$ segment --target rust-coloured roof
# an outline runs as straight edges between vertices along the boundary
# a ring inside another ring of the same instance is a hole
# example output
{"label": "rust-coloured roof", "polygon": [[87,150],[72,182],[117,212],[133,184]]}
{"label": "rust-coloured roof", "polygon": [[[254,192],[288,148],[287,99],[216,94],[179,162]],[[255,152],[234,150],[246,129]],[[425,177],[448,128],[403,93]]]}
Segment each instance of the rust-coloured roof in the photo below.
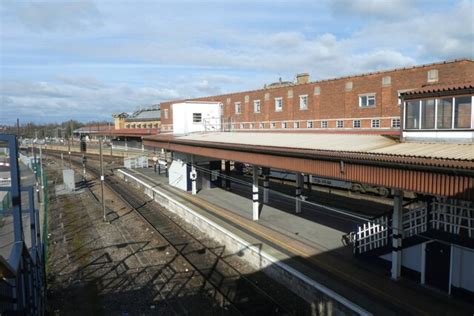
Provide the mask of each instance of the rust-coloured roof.
{"label": "rust-coloured roof", "polygon": [[474,81],[466,81],[464,82],[453,82],[437,84],[427,85],[421,88],[401,93],[402,96],[406,98],[406,97],[417,96],[421,96],[425,94],[443,94],[450,93],[463,90],[468,90],[469,93],[473,93],[474,89]]}
{"label": "rust-coloured roof", "polygon": [[325,159],[351,159],[384,163],[401,164],[447,168],[474,170],[474,144],[424,143],[400,143],[382,136],[364,135],[333,135],[329,134],[321,135],[262,133],[227,133],[206,133],[177,137],[170,135],[158,135],[144,138],[147,140],[170,143],[245,151],[261,152],[283,156],[304,155],[310,157]]}
{"label": "rust-coloured roof", "polygon": [[133,128],[127,129],[129,128],[124,128],[122,129],[115,129],[105,130],[98,133],[96,134],[102,135],[109,136],[107,135],[118,136],[147,136],[154,135],[158,134],[158,129],[156,128]]}

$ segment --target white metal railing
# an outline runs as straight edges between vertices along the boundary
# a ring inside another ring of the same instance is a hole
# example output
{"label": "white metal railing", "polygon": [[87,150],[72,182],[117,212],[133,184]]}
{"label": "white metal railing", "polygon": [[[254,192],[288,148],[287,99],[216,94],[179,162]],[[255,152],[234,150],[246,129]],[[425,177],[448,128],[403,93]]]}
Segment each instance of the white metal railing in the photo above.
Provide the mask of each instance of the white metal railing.
{"label": "white metal railing", "polygon": [[472,202],[445,198],[441,197],[442,198],[434,198],[432,202],[431,227],[432,229],[439,230],[454,234],[460,234],[460,230],[463,229],[467,230],[469,238],[474,238],[474,208]]}
{"label": "white metal railing", "polygon": [[366,223],[358,227],[357,231],[355,234],[355,242],[354,253],[362,253],[378,248],[382,247],[387,245],[388,241],[388,233],[389,227],[388,223],[389,221],[388,216],[384,215]]}
{"label": "white metal railing", "polygon": [[418,203],[410,204],[404,212],[402,216],[403,237],[409,237],[417,235],[426,232],[428,228],[428,203],[424,202],[420,202]]}
{"label": "white metal railing", "polygon": [[129,169],[140,168],[148,168],[149,166],[149,158],[146,156],[141,156],[137,157],[130,157],[124,158],[124,167]]}

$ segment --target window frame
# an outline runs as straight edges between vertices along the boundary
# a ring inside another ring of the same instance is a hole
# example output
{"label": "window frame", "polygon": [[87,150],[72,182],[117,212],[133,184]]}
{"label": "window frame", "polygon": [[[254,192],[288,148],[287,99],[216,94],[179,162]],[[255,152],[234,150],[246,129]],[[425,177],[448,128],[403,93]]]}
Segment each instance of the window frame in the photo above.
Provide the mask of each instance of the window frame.
{"label": "window frame", "polygon": [[[391,121],[391,128],[400,128],[401,126],[401,118],[392,118]],[[398,121],[398,126],[395,126],[397,125],[393,123],[397,121]]]}
{"label": "window frame", "polygon": [[[202,112],[193,112],[192,115],[192,123],[195,124],[199,124],[203,122],[202,117]],[[196,120],[197,116],[199,116],[199,120]]]}
{"label": "window frame", "polygon": [[[308,108],[308,100],[309,102],[308,95],[306,94],[304,95],[299,95],[299,110],[307,110]],[[304,105],[302,102],[304,98],[305,100]]]}
{"label": "window frame", "polygon": [[[361,128],[361,120],[359,119],[355,120],[353,120],[353,128]],[[359,126],[356,126],[357,125]]]}
{"label": "window frame", "polygon": [[[254,113],[260,113],[261,111],[261,103],[259,99],[257,100],[255,100],[253,101]],[[258,112],[257,109],[257,103],[258,105]]]}
{"label": "window frame", "polygon": [[[275,106],[275,112],[282,112],[283,110],[283,98],[281,97],[276,97],[274,98]],[[277,104],[278,102],[280,105],[280,106],[278,109]]]}
{"label": "window frame", "polygon": [[[358,96],[359,104],[359,108],[375,108],[377,104],[377,100],[376,93],[365,93],[363,94],[359,94]],[[363,105],[362,102],[362,98],[363,98],[365,97],[367,101],[367,105]],[[373,100],[374,104],[373,105],[369,105],[369,97],[374,99]]]}
{"label": "window frame", "polygon": [[293,128],[298,129],[300,128],[300,122],[299,121],[295,121],[294,123],[293,121]]}
{"label": "window frame", "polygon": [[234,113],[237,114],[241,114],[242,112],[241,102],[235,102],[234,105]]}
{"label": "window frame", "polygon": [[307,128],[313,128],[314,124],[313,121],[307,121],[306,124]]}
{"label": "window frame", "polygon": [[282,122],[281,125],[282,129],[284,129],[288,128],[288,124],[285,120],[285,122]]}
{"label": "window frame", "polygon": [[377,129],[381,127],[381,120],[379,119],[371,119],[371,128],[375,128]]}
{"label": "window frame", "polygon": [[344,120],[336,120],[336,128],[344,128]]}
{"label": "window frame", "polygon": [[320,122],[321,124],[321,128],[325,129],[328,128],[328,121],[324,120],[326,121],[322,121]]}

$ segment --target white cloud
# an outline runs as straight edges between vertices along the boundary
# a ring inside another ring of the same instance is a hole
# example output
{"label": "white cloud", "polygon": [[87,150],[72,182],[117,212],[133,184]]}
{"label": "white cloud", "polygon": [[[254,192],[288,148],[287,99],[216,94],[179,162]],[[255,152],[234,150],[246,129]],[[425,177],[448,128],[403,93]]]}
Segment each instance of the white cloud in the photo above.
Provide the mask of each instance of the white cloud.
{"label": "white cloud", "polygon": [[345,14],[361,16],[365,18],[400,18],[410,10],[415,10],[418,1],[414,0],[333,0],[331,3],[331,9],[335,15]]}

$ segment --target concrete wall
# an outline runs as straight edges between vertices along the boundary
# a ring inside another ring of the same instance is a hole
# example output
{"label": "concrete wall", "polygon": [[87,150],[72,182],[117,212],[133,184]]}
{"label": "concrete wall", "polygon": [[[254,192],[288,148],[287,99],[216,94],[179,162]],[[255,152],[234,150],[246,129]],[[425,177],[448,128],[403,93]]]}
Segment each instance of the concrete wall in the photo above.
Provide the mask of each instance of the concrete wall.
{"label": "concrete wall", "polygon": [[[174,134],[185,134],[205,131],[205,122],[211,124],[217,132],[220,130],[220,124],[222,113],[222,104],[214,102],[201,102],[197,103],[193,102],[185,102],[181,103],[176,103],[172,104],[173,131]],[[193,122],[193,114],[201,114],[202,122]]]}
{"label": "concrete wall", "polygon": [[187,192],[188,188],[189,176],[187,170],[187,154],[175,153],[173,155],[173,159],[168,167],[169,167],[169,184],[172,186]]}
{"label": "concrete wall", "polygon": [[451,284],[456,287],[465,289],[474,292],[474,253],[472,249],[465,248],[458,246],[453,245],[452,254],[452,265]]}
{"label": "concrete wall", "polygon": [[[421,243],[417,245],[406,248],[405,247],[402,251],[402,266],[421,273],[422,269],[421,264],[421,258],[422,248]],[[380,257],[383,259],[391,262],[392,254],[393,253],[389,253],[382,256]]]}

